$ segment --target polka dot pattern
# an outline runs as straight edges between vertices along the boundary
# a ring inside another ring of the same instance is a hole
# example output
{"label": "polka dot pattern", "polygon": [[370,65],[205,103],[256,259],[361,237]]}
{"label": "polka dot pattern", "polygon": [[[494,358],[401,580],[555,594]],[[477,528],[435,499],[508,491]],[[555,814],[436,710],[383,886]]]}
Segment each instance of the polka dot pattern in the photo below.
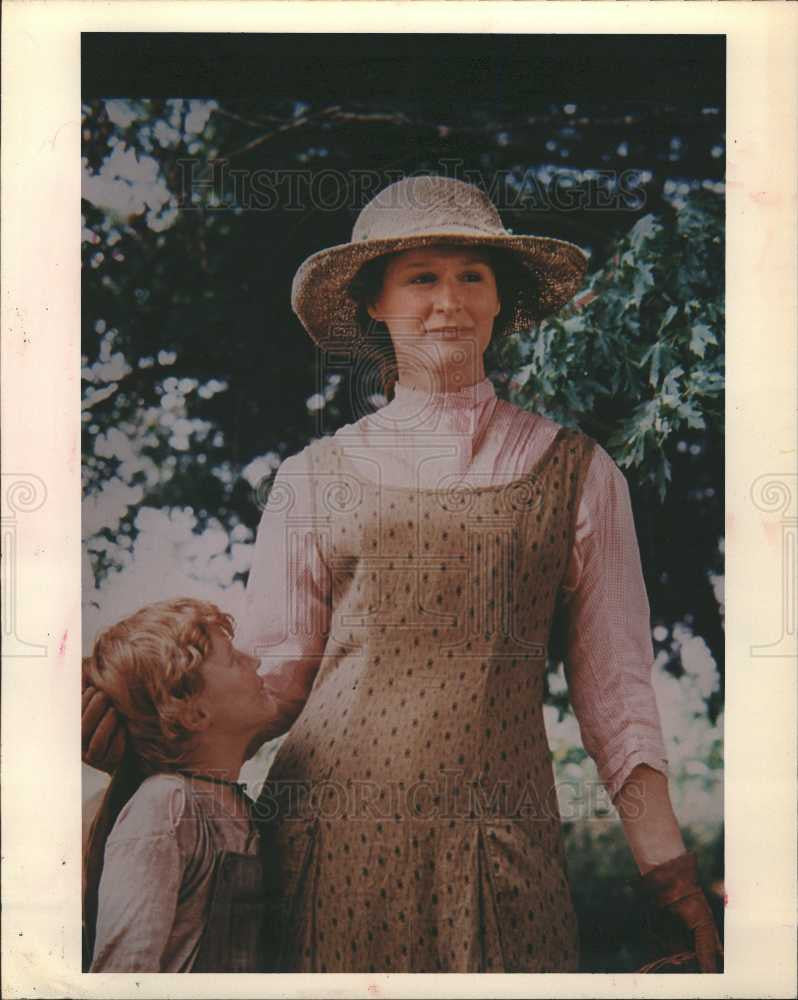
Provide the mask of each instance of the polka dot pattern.
{"label": "polka dot pattern", "polygon": [[545,653],[556,598],[572,538],[579,491],[590,457],[590,442],[577,432],[562,429],[532,474],[503,486],[420,491],[358,482],[340,449],[326,439],[314,446],[314,501],[334,582],[332,624],[322,664],[309,701],[278,753],[260,804],[277,815],[269,829],[281,868],[286,905],[285,971],[376,972],[572,971],[577,967],[577,931],[567,881],[552,765],[542,718]]}

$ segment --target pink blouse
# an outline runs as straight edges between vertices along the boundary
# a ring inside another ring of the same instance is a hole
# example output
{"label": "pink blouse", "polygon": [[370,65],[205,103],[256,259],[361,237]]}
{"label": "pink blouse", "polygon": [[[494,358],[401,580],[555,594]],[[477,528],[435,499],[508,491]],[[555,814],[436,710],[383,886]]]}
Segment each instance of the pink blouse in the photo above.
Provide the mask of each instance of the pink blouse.
{"label": "pink blouse", "polygon": [[[651,680],[653,657],[648,606],[626,480],[607,453],[597,445],[585,480],[573,547],[563,583],[568,620],[566,672],[571,700],[586,751],[590,754],[612,799],[635,766],[643,763],[665,773],[667,766],[659,717]],[[385,484],[431,488],[453,474],[473,485],[499,484],[520,477],[534,466],[558,431],[557,423],[498,399],[489,378],[459,391],[432,393],[396,384],[394,399],[383,408],[337,431],[334,438],[365,479]],[[327,571],[313,532],[308,490],[302,484],[310,473],[306,449],[281,464],[259,527],[238,643],[263,659],[286,729],[302,708],[324,651],[331,610]]]}

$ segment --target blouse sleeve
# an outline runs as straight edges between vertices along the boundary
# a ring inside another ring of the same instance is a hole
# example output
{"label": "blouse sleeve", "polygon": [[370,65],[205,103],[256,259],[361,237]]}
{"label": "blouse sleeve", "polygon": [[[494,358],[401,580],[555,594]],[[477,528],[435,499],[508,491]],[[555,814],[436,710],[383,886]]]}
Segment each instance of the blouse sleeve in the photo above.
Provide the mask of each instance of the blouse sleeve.
{"label": "blouse sleeve", "polygon": [[565,667],[572,702],[585,749],[596,762],[599,775],[613,800],[634,767],[643,763],[667,774],[667,762],[659,715],[652,683],[653,657],[649,605],[645,589],[628,488],[625,478],[605,450],[596,445],[585,480],[577,520],[575,541],[563,586],[568,624]]}
{"label": "blouse sleeve", "polygon": [[121,812],[107,842],[99,887],[97,932],[91,972],[161,972],[164,953],[172,931],[183,877],[196,846],[196,828],[186,817],[186,797],[178,781],[159,777],[144,783]]}
{"label": "blouse sleeve", "polygon": [[312,507],[309,453],[307,447],[303,452],[284,461],[278,471],[261,518],[246,592],[243,618],[235,640],[241,649],[260,658],[268,688],[275,700],[276,714],[273,737],[285,732],[299,714],[309,694],[325,648],[330,618],[330,592],[329,573],[320,546]]}

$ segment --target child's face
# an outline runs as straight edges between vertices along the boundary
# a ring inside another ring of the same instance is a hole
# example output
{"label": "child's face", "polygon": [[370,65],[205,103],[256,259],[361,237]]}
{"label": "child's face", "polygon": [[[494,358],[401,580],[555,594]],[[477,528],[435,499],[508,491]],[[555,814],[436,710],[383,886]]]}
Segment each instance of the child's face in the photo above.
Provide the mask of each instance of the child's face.
{"label": "child's face", "polygon": [[225,732],[240,734],[247,732],[257,733],[267,728],[274,716],[274,702],[264,689],[261,678],[257,673],[260,663],[259,659],[249,655],[236,648],[219,628],[211,628],[211,649],[202,666],[205,685],[203,700],[210,719],[209,731],[219,735]]}

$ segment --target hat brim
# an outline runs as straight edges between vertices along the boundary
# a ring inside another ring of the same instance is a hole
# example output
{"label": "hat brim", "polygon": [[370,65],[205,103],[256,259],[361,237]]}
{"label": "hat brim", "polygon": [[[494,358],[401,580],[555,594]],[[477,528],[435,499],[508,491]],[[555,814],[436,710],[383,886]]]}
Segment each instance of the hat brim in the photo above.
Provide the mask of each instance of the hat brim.
{"label": "hat brim", "polygon": [[477,245],[501,248],[515,252],[521,263],[530,273],[530,289],[534,290],[533,296],[519,296],[514,313],[505,325],[503,333],[527,331],[534,322],[559,310],[577,293],[583,282],[588,258],[579,247],[568,242],[546,237],[484,234],[442,229],[438,231],[397,238],[377,239],[338,245],[319,251],[305,260],[296,273],[292,286],[292,308],[313,340],[322,348],[351,343],[362,335],[357,316],[357,305],[348,293],[349,286],[362,266],[370,260],[383,255],[426,246],[446,244],[469,246]]}

